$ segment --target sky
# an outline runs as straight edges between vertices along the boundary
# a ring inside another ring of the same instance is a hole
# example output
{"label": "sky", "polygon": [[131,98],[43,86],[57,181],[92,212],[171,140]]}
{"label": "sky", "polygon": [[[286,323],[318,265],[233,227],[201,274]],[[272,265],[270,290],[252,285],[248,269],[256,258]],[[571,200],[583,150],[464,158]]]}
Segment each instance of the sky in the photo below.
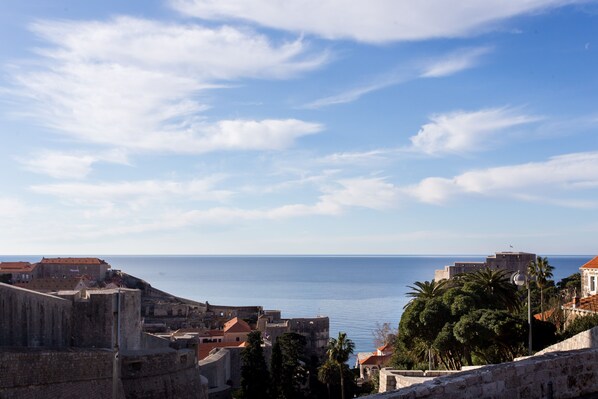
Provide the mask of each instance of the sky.
{"label": "sky", "polygon": [[2,4],[0,30],[0,254],[12,254],[483,254],[509,250],[549,254],[597,254],[598,226],[598,2],[567,0],[356,1],[338,0],[143,0],[97,2],[24,0]]}

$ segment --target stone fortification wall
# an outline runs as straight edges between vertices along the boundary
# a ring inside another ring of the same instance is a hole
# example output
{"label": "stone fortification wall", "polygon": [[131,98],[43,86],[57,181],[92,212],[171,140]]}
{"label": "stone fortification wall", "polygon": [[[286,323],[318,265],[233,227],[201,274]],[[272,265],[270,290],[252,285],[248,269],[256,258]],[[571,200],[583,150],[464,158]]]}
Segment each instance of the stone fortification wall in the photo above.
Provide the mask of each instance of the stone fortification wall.
{"label": "stone fortification wall", "polygon": [[[113,352],[108,350],[71,349],[51,350],[19,348],[0,351],[0,399],[17,399],[60,398],[68,399],[83,398],[100,399],[112,397],[112,382]],[[121,368],[121,382],[119,386],[121,397],[141,399],[146,398],[190,398],[207,399],[206,387],[202,385],[195,356],[192,350],[179,351],[169,350],[123,354]]]}
{"label": "stone fortification wall", "polygon": [[294,318],[288,320],[290,331],[296,333],[303,335],[307,339],[306,346],[306,354],[310,356],[314,355],[322,359],[325,355],[326,350],[329,340],[329,317],[316,317],[314,318]]}
{"label": "stone fortification wall", "polygon": [[201,373],[208,381],[208,395],[209,399],[227,399],[231,398],[232,387],[231,386],[231,363],[230,365],[231,352],[225,348],[213,349],[212,354],[199,362]]}
{"label": "stone fortification wall", "polygon": [[73,336],[76,347],[113,348],[115,336],[113,329],[114,323],[117,323],[117,298],[120,294],[120,325],[121,337],[120,345],[121,349],[139,349],[141,345],[141,323],[140,312],[141,300],[140,291],[129,289],[113,289],[109,290],[90,291],[73,301]]}
{"label": "stone fortification wall", "polygon": [[190,350],[185,350],[161,349],[163,350],[143,351],[131,353],[127,352],[123,353],[121,368],[122,385],[127,398],[179,398],[183,399],[190,398],[207,398],[207,392],[206,387],[202,385],[199,369],[194,352]]}
{"label": "stone fortification wall", "polygon": [[39,349],[20,348],[18,349],[3,349],[0,353],[0,398],[7,399],[14,399],[63,398],[68,399],[83,398],[98,399],[110,397],[112,392],[112,365],[113,355],[111,351],[97,350],[55,350],[51,351]]}
{"label": "stone fortification wall", "polygon": [[594,348],[598,348],[598,327],[594,327],[594,328],[584,331],[568,339],[548,347],[539,352],[534,356],[536,356],[559,351],[566,351],[582,349]]}
{"label": "stone fortification wall", "polygon": [[72,330],[71,319],[72,305],[70,301],[0,283],[0,346],[37,347],[66,347],[71,344]]}
{"label": "stone fortification wall", "polygon": [[575,398],[598,392],[598,349],[586,349],[577,351],[561,352],[555,352],[539,356],[535,356],[519,361],[487,366],[471,371],[465,371],[449,376],[439,377],[433,380],[394,391],[368,396],[369,399],[439,399],[458,398],[469,399],[488,398],[503,399],[524,398],[537,399],[550,397],[556,399]]}

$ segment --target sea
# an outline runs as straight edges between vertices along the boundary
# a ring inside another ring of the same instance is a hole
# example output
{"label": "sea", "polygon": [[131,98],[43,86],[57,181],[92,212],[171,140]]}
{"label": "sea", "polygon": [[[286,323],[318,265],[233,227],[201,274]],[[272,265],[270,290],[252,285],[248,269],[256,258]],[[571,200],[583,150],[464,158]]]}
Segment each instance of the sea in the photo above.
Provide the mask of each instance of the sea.
{"label": "sea", "polygon": [[[330,334],[333,338],[343,331],[355,344],[355,353],[375,351],[373,332],[378,324],[387,322],[397,328],[404,307],[408,301],[406,294],[415,281],[433,280],[435,270],[458,261],[483,261],[486,255],[416,256],[137,256],[99,256],[114,268],[143,279],[155,287],[181,297],[212,304],[241,306],[258,305],[264,308],[281,310],[283,318],[301,317],[328,316],[330,320]],[[591,259],[592,255],[554,256],[548,256],[550,264],[554,266],[554,279],[557,281],[579,271],[579,267]],[[40,256],[0,256],[0,261],[40,261]]]}

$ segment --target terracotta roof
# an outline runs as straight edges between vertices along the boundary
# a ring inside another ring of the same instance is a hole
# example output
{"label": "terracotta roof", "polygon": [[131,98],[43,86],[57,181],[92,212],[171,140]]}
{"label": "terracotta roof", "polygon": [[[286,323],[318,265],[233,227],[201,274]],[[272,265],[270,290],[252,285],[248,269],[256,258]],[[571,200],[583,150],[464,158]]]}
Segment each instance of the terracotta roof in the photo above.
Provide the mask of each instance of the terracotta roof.
{"label": "terracotta roof", "polygon": [[43,258],[40,263],[45,264],[97,264],[97,265],[101,264],[105,264],[106,262],[100,259],[96,258],[62,258]]}
{"label": "terracotta roof", "polygon": [[80,278],[37,278],[28,283],[18,283],[13,285],[27,289],[40,292],[54,292],[61,291],[74,290],[80,283],[84,283],[86,279]]}
{"label": "terracotta roof", "polygon": [[27,262],[0,262],[0,271],[3,272],[17,273],[22,272],[30,272],[34,270],[37,265],[36,264],[32,265],[31,263]]}
{"label": "terracotta roof", "polygon": [[[554,308],[552,309],[550,309],[543,312],[544,316],[544,320],[548,320],[553,314],[555,310]],[[534,316],[533,317],[538,320],[542,320],[542,313],[537,313],[539,314],[534,314]]]}
{"label": "terracotta roof", "polygon": [[379,366],[384,364],[388,361],[390,360],[391,356],[389,355],[378,356],[378,355],[373,354],[369,356],[360,360],[358,364],[365,365],[377,365]]}
{"label": "terracotta roof", "polygon": [[580,267],[580,269],[583,268],[587,269],[591,268],[594,269],[598,268],[598,255],[591,260]]}
{"label": "terracotta roof", "polygon": [[563,308],[574,309],[584,310],[598,313],[598,294],[593,295],[583,298],[581,298],[578,305],[574,307],[574,301],[569,302],[563,305]]}
{"label": "terracotta roof", "polygon": [[392,349],[392,345],[388,343],[382,346],[377,348],[377,350],[383,352],[387,350]]}
{"label": "terracotta roof", "polygon": [[197,357],[199,361],[207,357],[212,349],[219,348],[226,348],[245,347],[246,343],[244,342],[215,342],[211,343],[202,343],[197,346]]}
{"label": "terracotta roof", "polygon": [[247,332],[248,333],[252,331],[250,326],[243,320],[238,318],[239,317],[235,317],[224,324],[224,332],[227,333],[243,333]]}

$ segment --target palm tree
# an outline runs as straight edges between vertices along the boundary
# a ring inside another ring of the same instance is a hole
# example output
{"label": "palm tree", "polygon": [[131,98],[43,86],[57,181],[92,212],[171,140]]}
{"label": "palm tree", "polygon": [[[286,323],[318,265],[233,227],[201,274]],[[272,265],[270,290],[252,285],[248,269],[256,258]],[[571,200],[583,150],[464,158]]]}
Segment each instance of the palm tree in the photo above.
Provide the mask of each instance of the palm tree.
{"label": "palm tree", "polygon": [[497,269],[483,268],[471,273],[466,273],[462,275],[463,282],[470,282],[479,286],[486,294],[495,299],[506,308],[511,311],[517,310],[522,305],[517,296],[517,289],[515,285],[510,282],[510,272],[503,269]]}
{"label": "palm tree", "polygon": [[418,282],[420,281],[414,282],[414,286],[406,286],[413,291],[406,292],[406,296],[413,298],[403,308],[407,308],[413,300],[419,299],[423,300],[427,300],[435,298],[442,296],[445,290],[446,286],[447,280],[443,280],[437,281],[434,280],[430,281]]}
{"label": "palm tree", "polygon": [[348,360],[350,355],[353,353],[355,345],[351,339],[347,338],[346,332],[339,332],[338,339],[331,338],[328,345],[327,352],[328,361],[338,367],[340,375],[341,393],[341,399],[345,399],[344,374],[344,369]]}
{"label": "palm tree", "polygon": [[545,257],[538,256],[536,261],[530,262],[528,266],[528,275],[535,280],[537,286],[540,290],[540,311],[542,316],[542,320],[544,321],[543,302],[543,292],[544,288],[548,285],[548,280],[553,277],[553,273],[554,267],[550,265],[547,258]]}

